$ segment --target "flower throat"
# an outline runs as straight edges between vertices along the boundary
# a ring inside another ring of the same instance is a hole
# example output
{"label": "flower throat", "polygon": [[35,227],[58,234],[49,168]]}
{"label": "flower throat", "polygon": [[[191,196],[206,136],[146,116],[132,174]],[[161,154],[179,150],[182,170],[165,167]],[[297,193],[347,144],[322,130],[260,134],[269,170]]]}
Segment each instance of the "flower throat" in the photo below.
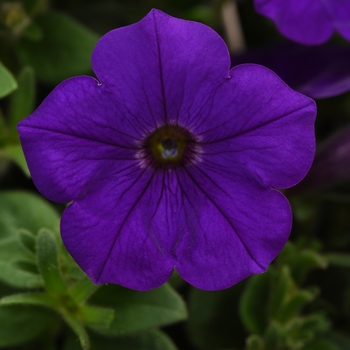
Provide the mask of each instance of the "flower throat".
{"label": "flower throat", "polygon": [[146,162],[147,165],[155,168],[166,169],[170,169],[186,165],[191,163],[196,159],[196,155],[198,152],[198,146],[194,136],[186,129],[177,125],[166,125],[157,129],[148,136],[144,141],[142,147],[142,157]]}

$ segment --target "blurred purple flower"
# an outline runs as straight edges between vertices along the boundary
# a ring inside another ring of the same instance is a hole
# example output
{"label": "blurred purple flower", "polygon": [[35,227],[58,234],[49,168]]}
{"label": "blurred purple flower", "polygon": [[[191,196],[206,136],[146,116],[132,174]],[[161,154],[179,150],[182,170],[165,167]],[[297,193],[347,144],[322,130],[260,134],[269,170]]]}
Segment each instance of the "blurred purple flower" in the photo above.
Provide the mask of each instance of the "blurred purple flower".
{"label": "blurred purple flower", "polygon": [[171,17],[157,10],[152,10],[144,19],[133,25],[111,31],[100,40],[93,53],[92,66],[101,83],[90,77],[76,77],[65,81],[56,88],[33,114],[18,125],[23,147],[34,182],[40,191],[51,200],[59,202],[72,202],[63,213],[61,224],[62,237],[67,248],[76,261],[95,283],[116,283],[133,289],[146,290],[159,286],[168,280],[175,267],[184,279],[198,288],[215,290],[229,287],[251,274],[263,272],[284,246],[291,230],[291,212],[287,199],[274,188],[287,188],[299,182],[309,169],[314,155],[314,133],[315,105],[312,100],[292,90],[270,70],[257,65],[242,65],[229,70],[230,64],[228,51],[222,39],[212,30],[204,25]]}
{"label": "blurred purple flower", "polygon": [[299,43],[309,45],[316,45],[326,42],[332,35],[335,30],[346,39],[350,41],[350,0],[285,0],[255,0],[255,7],[257,12],[269,18],[274,21],[278,29],[284,36]]}
{"label": "blurred purple flower", "polygon": [[326,98],[336,96],[346,92],[350,90],[350,47],[338,45],[325,45],[313,47],[305,46],[292,43],[284,43],[284,44],[262,49],[251,50],[238,55],[231,55],[231,60],[233,65],[245,63],[255,63],[263,65],[271,69],[287,83],[291,87],[297,91],[313,98]]}

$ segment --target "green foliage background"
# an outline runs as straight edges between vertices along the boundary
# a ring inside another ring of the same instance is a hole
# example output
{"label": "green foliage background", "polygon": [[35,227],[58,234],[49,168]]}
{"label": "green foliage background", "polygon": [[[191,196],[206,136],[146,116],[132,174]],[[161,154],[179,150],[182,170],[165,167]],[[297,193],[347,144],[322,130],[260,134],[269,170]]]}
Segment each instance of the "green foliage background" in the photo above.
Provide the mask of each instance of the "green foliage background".
{"label": "green foliage background", "polygon": [[[114,285],[95,286],[78,267],[65,250],[59,234],[59,219],[64,207],[47,201],[40,195],[32,184],[16,131],[16,124],[32,112],[58,83],[69,77],[82,74],[92,75],[90,60],[92,50],[99,38],[109,30],[136,22],[146,15],[152,7],[156,7],[174,16],[204,22],[224,36],[222,17],[223,1],[173,0],[26,0],[0,1],[0,349],[37,350],[113,349],[128,350],[350,350],[350,197],[349,176],[339,175],[339,181],[325,182],[316,189],[302,185],[285,193],[291,202],[295,220],[290,242],[265,274],[253,276],[229,289],[216,292],[200,291],[186,284],[175,274],[167,284],[153,291],[138,292]],[[316,128],[318,148],[327,147],[327,140],[335,133],[341,133],[350,141],[350,93],[317,101],[318,113]],[[271,22],[255,13],[251,0],[236,0],[247,48],[263,47],[284,41]],[[350,160],[347,154],[337,165],[334,173],[342,174]],[[350,45],[335,35],[331,41]]]}

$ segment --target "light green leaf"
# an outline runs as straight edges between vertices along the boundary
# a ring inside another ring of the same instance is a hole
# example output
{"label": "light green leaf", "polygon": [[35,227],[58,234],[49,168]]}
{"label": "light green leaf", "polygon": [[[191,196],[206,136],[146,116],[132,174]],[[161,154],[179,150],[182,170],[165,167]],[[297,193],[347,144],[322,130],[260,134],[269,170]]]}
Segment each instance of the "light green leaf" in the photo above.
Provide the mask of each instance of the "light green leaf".
{"label": "light green leaf", "polygon": [[82,279],[75,284],[69,291],[69,293],[74,300],[79,304],[83,303],[84,302],[90,298],[101,286],[102,285],[95,285],[86,274]]}
{"label": "light green leaf", "polygon": [[89,350],[90,348],[90,340],[88,335],[83,325],[75,318],[68,312],[64,309],[61,309],[61,314],[66,322],[69,326],[79,338],[80,344],[83,350]]}
{"label": "light green leaf", "polygon": [[49,294],[56,295],[62,295],[68,290],[62,278],[58,258],[58,249],[56,241],[54,236],[49,230],[45,229],[41,229],[38,236],[37,241],[37,261],[39,270],[42,277],[44,281],[45,287]]}
{"label": "light green leaf", "polygon": [[55,84],[63,80],[72,76],[86,73],[91,71],[91,53],[98,40],[98,36],[88,29],[63,13],[49,12],[36,17],[36,22],[41,28],[43,36],[41,40],[35,41],[24,38],[18,44],[17,51],[23,64],[27,64],[33,67],[38,77],[42,80],[46,82]]}
{"label": "light green leaf", "polygon": [[131,290],[115,285],[102,286],[91,299],[91,303],[107,307],[112,307],[116,310],[114,319],[108,329],[100,329],[94,328],[94,330],[102,334],[111,335],[121,335],[152,328],[167,325],[185,319],[187,315],[185,304],[179,295],[167,284],[161,287],[147,292],[140,292]]}
{"label": "light green leaf", "polygon": [[27,304],[45,307],[55,309],[55,310],[59,308],[59,304],[56,300],[46,293],[42,292],[36,293],[28,293],[14,294],[9,296],[3,297],[0,301],[0,306],[24,304]]}
{"label": "light green leaf", "polygon": [[18,231],[18,235],[19,241],[21,245],[31,256],[35,257],[36,249],[36,236],[29,231],[24,229],[19,229]]}
{"label": "light green leaf", "polygon": [[0,347],[7,347],[19,345],[29,341],[37,337],[47,329],[51,328],[54,321],[55,323],[58,317],[50,310],[33,306],[14,305],[12,306],[5,306],[0,308]]}
{"label": "light green leaf", "polygon": [[17,84],[16,81],[8,69],[0,62],[0,98],[1,98],[9,94],[17,88]]}
{"label": "light green leaf", "polygon": [[2,261],[0,261],[0,281],[1,281],[13,287],[20,288],[37,288],[43,286],[43,280],[39,275],[32,272],[26,271],[21,268],[16,266],[15,262],[10,263]]}
{"label": "light green leaf", "polygon": [[32,112],[34,108],[35,98],[35,79],[34,70],[28,66],[23,68],[18,77],[18,88],[12,95],[10,100],[9,111],[9,127],[10,137],[14,139],[18,138],[17,128],[16,127],[19,121],[20,121],[26,117]]}
{"label": "light green leaf", "polygon": [[107,308],[103,308],[95,306],[87,305],[83,305],[79,310],[79,314],[81,319],[83,323],[89,326],[108,328],[110,325],[114,317],[115,312],[113,309]]}
{"label": "light green leaf", "polygon": [[[43,198],[28,192],[16,191],[8,191],[0,193],[0,240],[7,238],[13,238],[17,240],[17,232],[19,228],[24,228],[35,234],[43,227],[55,232],[58,234],[59,228],[59,215],[48,202],[43,199]],[[0,254],[0,260],[2,260],[2,254]]]}

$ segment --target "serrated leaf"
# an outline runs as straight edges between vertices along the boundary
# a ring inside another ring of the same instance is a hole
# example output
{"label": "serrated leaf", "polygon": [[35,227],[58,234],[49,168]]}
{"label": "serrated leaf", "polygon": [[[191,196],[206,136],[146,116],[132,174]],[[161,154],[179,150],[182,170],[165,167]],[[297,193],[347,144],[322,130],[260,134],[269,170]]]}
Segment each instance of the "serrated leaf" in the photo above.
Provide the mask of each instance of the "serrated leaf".
{"label": "serrated leaf", "polygon": [[41,229],[38,235],[37,240],[37,257],[38,267],[41,275],[44,281],[45,287],[49,294],[56,295],[62,295],[68,290],[62,278],[58,258],[58,249],[56,241],[54,236],[49,230],[45,229]]}
{"label": "serrated leaf", "polygon": [[28,66],[23,68],[19,75],[17,79],[18,83],[18,89],[11,95],[9,109],[9,127],[10,137],[13,139],[18,139],[18,134],[16,126],[19,122],[26,117],[32,112],[34,108],[35,98],[35,79],[34,70]]}
{"label": "serrated leaf", "polygon": [[9,70],[0,62],[0,98],[1,98],[9,94],[17,88],[17,83],[15,79]]}
{"label": "serrated leaf", "polygon": [[132,290],[115,285],[102,286],[90,300],[91,303],[107,307],[111,307],[115,309],[115,317],[108,329],[93,329],[101,334],[112,335],[119,335],[131,333],[147,329],[167,325],[185,319],[187,315],[185,304],[179,295],[167,284],[161,287],[147,292],[140,292]]}
{"label": "serrated leaf", "polygon": [[37,17],[36,22],[41,29],[43,35],[41,40],[34,41],[24,38],[19,42],[17,49],[22,64],[27,64],[33,67],[38,77],[42,80],[46,82],[55,84],[67,78],[89,72],[91,69],[91,53],[98,40],[98,36],[94,33],[70,17],[64,14],[55,12],[48,12]]}
{"label": "serrated leaf", "polygon": [[25,343],[37,337],[47,329],[51,327],[53,322],[57,319],[57,316],[49,310],[32,306],[15,305],[11,306],[5,306],[0,308],[0,347],[11,347]]}
{"label": "serrated leaf", "polygon": [[110,325],[114,317],[115,312],[113,309],[109,308],[104,308],[96,306],[86,305],[84,305],[80,307],[79,312],[80,318],[85,325],[96,327],[108,328]]}

